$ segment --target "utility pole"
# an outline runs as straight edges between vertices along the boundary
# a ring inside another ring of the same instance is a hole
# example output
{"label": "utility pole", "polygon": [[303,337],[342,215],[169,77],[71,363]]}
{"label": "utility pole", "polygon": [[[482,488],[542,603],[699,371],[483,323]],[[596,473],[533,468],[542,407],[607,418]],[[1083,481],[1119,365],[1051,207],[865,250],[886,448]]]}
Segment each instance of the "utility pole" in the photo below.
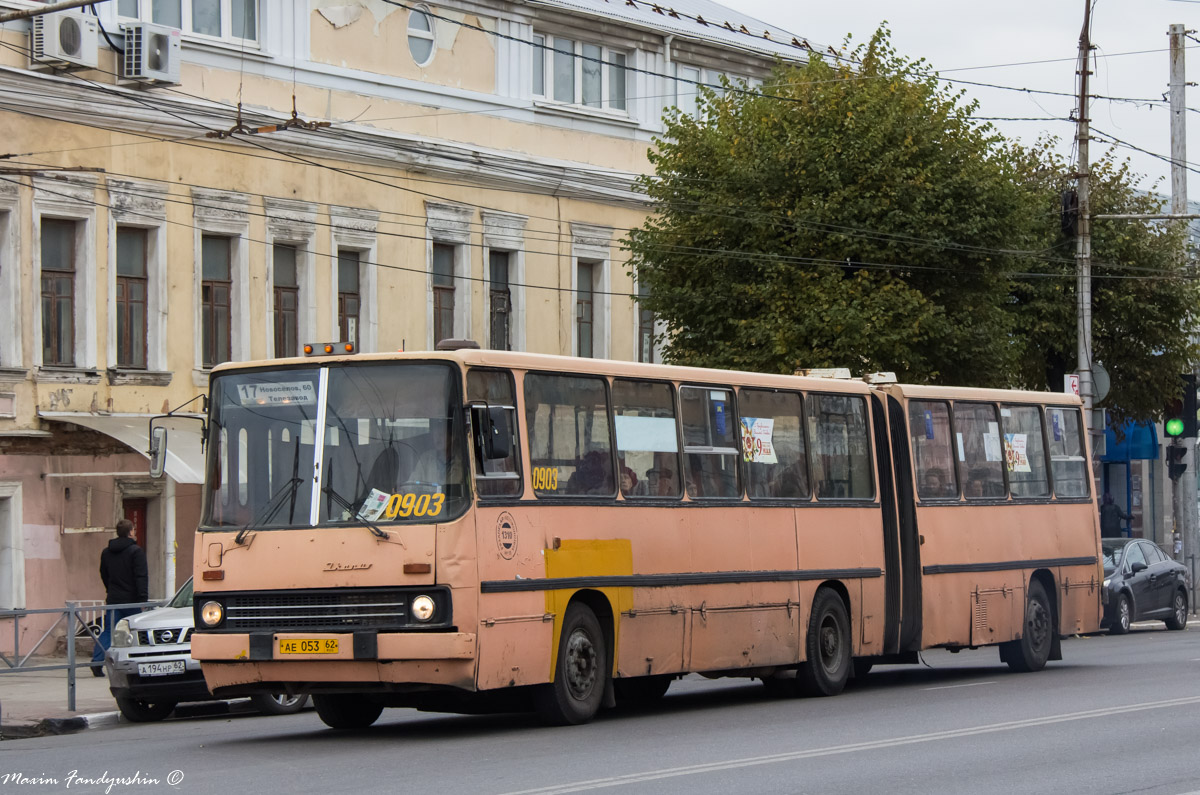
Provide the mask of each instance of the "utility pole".
{"label": "utility pole", "polygon": [[[1173,216],[1188,214],[1186,159],[1186,120],[1185,25],[1171,24],[1168,31],[1170,52],[1170,77],[1171,207]],[[1183,561],[1192,571],[1194,583],[1195,579],[1194,563],[1200,550],[1200,539],[1197,532],[1200,525],[1197,503],[1196,437],[1182,439],[1185,448],[1184,461],[1186,465],[1185,475],[1173,482],[1173,505],[1177,506],[1176,521],[1178,532],[1182,535]]]}
{"label": "utility pole", "polygon": [[1089,174],[1089,100],[1090,16],[1092,0],[1085,0],[1084,19],[1079,41],[1079,89],[1076,133],[1078,157],[1076,176],[1077,182],[1078,218],[1076,259],[1077,263],[1077,368],[1079,375],[1080,394],[1093,443],[1092,479],[1098,484],[1100,447],[1103,439],[1104,425],[1102,411],[1098,422],[1093,413],[1094,395],[1092,364],[1091,263]]}

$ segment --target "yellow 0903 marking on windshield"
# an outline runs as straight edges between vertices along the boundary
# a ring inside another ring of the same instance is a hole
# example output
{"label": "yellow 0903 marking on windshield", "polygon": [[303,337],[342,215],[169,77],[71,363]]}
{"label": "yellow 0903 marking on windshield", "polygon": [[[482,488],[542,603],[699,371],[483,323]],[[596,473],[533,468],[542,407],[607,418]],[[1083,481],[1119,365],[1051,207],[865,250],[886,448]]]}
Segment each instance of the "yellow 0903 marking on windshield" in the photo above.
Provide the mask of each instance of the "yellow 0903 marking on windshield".
{"label": "yellow 0903 marking on windshield", "polygon": [[435,517],[441,514],[445,500],[445,494],[432,494],[398,493],[392,495],[385,509],[384,516],[388,519],[418,517]]}

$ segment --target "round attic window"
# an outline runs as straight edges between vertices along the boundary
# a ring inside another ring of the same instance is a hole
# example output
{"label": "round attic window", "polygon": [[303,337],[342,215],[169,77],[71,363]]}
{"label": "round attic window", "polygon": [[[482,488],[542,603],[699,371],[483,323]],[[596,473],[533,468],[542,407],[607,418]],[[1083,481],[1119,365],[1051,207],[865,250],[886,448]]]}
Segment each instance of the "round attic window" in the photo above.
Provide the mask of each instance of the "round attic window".
{"label": "round attic window", "polygon": [[418,66],[426,66],[432,61],[435,49],[433,31],[433,21],[427,11],[421,8],[415,8],[410,13],[408,27],[408,43],[411,54]]}

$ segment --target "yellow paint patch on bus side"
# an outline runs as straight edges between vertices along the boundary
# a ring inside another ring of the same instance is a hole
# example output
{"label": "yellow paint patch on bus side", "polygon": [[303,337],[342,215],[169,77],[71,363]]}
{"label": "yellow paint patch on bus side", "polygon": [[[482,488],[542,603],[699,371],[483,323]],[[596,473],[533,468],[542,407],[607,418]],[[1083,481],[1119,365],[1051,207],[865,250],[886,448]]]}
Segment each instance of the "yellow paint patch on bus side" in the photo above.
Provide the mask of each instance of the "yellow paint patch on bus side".
{"label": "yellow paint patch on bus side", "polygon": [[[563,539],[557,548],[544,550],[546,578],[586,577],[626,575],[633,574],[631,541],[627,539],[601,540],[577,540]],[[572,597],[581,589],[574,587],[545,592],[545,611],[554,616],[553,640],[550,657],[550,680],[553,680],[565,612]],[[605,596],[613,613],[613,648],[610,652],[615,670],[620,634],[619,629],[621,612],[632,608],[632,586],[592,588]]]}

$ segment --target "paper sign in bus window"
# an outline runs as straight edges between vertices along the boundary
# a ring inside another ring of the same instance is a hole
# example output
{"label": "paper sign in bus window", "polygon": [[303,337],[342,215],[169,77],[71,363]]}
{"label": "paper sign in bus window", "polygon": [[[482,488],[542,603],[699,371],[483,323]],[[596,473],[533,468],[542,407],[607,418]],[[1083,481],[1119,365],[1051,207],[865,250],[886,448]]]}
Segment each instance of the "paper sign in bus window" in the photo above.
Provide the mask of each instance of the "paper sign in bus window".
{"label": "paper sign in bus window", "polygon": [[392,495],[373,488],[367,496],[357,514],[357,518],[371,522],[377,521],[384,511]]}
{"label": "paper sign in bus window", "polygon": [[925,410],[924,414],[925,426],[925,438],[928,440],[932,440],[935,438],[934,433],[932,410]]}
{"label": "paper sign in bus window", "polygon": [[614,417],[618,451],[640,451],[673,453],[677,452],[678,447],[675,421],[673,417],[650,417],[623,415],[618,415]]}
{"label": "paper sign in bus window", "polygon": [[1003,460],[1003,455],[999,435],[998,424],[993,422],[988,422],[988,430],[983,436],[985,456],[986,461],[991,462],[998,462]]}
{"label": "paper sign in bus window", "polygon": [[773,436],[774,418],[758,418],[742,417],[741,422],[741,429],[744,461],[754,463],[777,464],[778,460],[773,447]]}
{"label": "paper sign in bus window", "polygon": [[316,392],[314,383],[310,381],[294,382],[237,384],[237,390],[241,405],[247,406],[313,405],[316,400]]}
{"label": "paper sign in bus window", "polygon": [[1005,434],[1005,448],[1008,471],[1012,472],[1029,473],[1031,469],[1027,453],[1027,434],[1020,433]]}

